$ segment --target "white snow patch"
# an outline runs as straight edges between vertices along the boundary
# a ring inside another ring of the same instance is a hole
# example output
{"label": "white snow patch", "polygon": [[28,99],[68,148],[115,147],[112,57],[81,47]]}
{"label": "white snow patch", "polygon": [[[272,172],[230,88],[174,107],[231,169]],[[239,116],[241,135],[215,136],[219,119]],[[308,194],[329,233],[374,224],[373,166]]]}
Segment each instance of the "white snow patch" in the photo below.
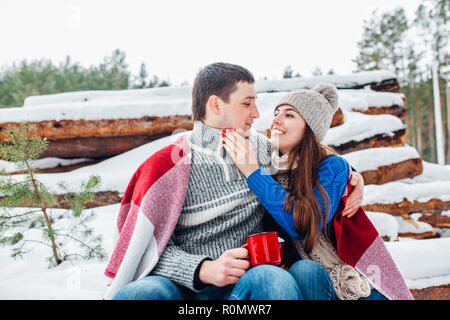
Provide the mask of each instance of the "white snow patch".
{"label": "white snow patch", "polygon": [[439,238],[435,239],[415,240],[406,241],[392,242],[385,243],[397,266],[405,279],[407,286],[411,289],[420,289],[426,287],[446,284],[450,283],[450,238]]}
{"label": "white snow patch", "polygon": [[381,236],[388,236],[390,241],[394,241],[398,239],[399,223],[395,217],[391,215],[386,213],[378,212],[366,211],[366,214],[380,235]]}
{"label": "white snow patch", "polygon": [[380,185],[366,185],[364,188],[364,196],[363,205],[378,203],[385,204],[400,202],[405,199],[411,202],[415,201],[422,202],[426,202],[432,199],[439,199],[443,201],[450,201],[450,181],[442,181],[421,183],[409,184],[395,181]]}

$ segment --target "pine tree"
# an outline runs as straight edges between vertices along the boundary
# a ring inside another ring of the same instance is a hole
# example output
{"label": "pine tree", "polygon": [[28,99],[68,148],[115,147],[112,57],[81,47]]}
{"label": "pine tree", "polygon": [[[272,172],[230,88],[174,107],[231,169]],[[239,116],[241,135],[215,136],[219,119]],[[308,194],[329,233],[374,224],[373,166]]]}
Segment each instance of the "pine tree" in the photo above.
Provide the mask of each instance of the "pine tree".
{"label": "pine tree", "polygon": [[438,62],[440,66],[445,65],[446,63],[446,56],[448,56],[448,50],[450,26],[450,0],[425,0],[418,8],[416,11],[416,15],[414,23],[418,28],[421,37],[432,54],[432,59]]}
{"label": "pine tree", "polygon": [[284,70],[283,74],[283,78],[285,79],[288,78],[292,78],[293,70],[291,66],[289,64]]}
{"label": "pine tree", "polygon": [[386,50],[386,63],[388,68],[394,72],[401,81],[403,81],[405,77],[405,72],[403,67],[403,63],[405,58],[404,37],[407,30],[408,32],[409,26],[406,14],[403,8],[398,8],[391,12],[382,13],[380,27],[382,43]]}
{"label": "pine tree", "polygon": [[113,50],[112,57],[106,57],[105,62],[109,80],[113,82],[109,85],[111,89],[127,89],[129,85],[129,77],[128,66],[125,62],[126,54],[119,49]]}
{"label": "pine tree", "polygon": [[386,57],[385,47],[383,47],[381,29],[381,22],[376,9],[372,13],[370,18],[363,21],[363,32],[362,39],[357,44],[359,51],[359,55],[355,59],[351,60],[356,63],[358,71],[381,70],[384,66],[383,61]]}
{"label": "pine tree", "polygon": [[317,67],[313,70],[312,75],[313,76],[322,76],[323,74],[320,68],[318,67]]}
{"label": "pine tree", "polygon": [[373,10],[370,20],[364,20],[362,40],[358,42],[358,47],[360,51],[359,55],[353,60],[357,65],[357,69],[361,71],[385,69],[390,70],[395,73],[398,77],[403,78],[403,67],[405,55],[405,50],[403,46],[403,42],[406,32],[409,28],[407,17],[403,8],[398,8],[391,12],[385,12],[379,15],[377,10]]}
{"label": "pine tree", "polygon": [[[51,209],[57,202],[58,196],[50,191],[35,175],[36,171],[31,166],[30,161],[39,158],[47,147],[48,142],[42,138],[31,134],[29,124],[21,123],[19,127],[9,125],[3,131],[7,142],[0,144],[0,158],[7,161],[13,161],[20,167],[26,170],[27,174],[23,180],[14,179],[3,170],[0,173],[0,209],[0,244],[12,246],[11,257],[22,257],[29,249],[26,244],[38,242],[51,248],[52,256],[48,257],[49,262],[59,264],[72,255],[80,256],[87,259],[92,258],[105,259],[105,252],[101,245],[102,238],[93,234],[93,230],[88,227],[87,222],[94,218],[94,213],[82,214],[84,202],[92,200],[94,196],[94,191],[100,183],[100,177],[91,175],[88,182],[82,184],[80,192],[67,192],[65,196],[70,206],[73,215],[70,219],[71,224],[69,228],[64,228],[56,225],[55,218],[51,213]],[[37,229],[42,231],[43,239],[38,241],[27,237],[27,233]],[[66,247],[71,247],[75,242],[84,253],[74,252],[68,252]],[[24,211],[18,211],[16,207],[24,207]],[[68,218],[67,213],[57,219]],[[65,186],[60,182],[61,187]]]}
{"label": "pine tree", "polygon": [[408,130],[408,143],[417,149],[420,154],[422,149],[421,136],[419,139],[419,132],[422,133],[422,123],[420,118],[421,112],[419,111],[420,105],[418,95],[418,87],[421,80],[421,73],[419,67],[420,60],[422,60],[423,52],[416,49],[413,43],[409,43],[406,47],[406,69],[410,71],[405,73],[405,82],[400,89],[407,98],[407,113],[406,122]]}
{"label": "pine tree", "polygon": [[159,84],[158,82],[158,87],[169,87],[170,85],[170,81],[168,80],[162,80]]}
{"label": "pine tree", "polygon": [[135,83],[134,88],[144,88],[147,86],[147,82],[148,74],[147,72],[145,63],[143,61],[140,66],[139,73],[136,80],[136,85]]}
{"label": "pine tree", "polygon": [[157,87],[160,82],[160,80],[158,76],[154,75],[152,79],[148,81],[147,88],[152,88]]}

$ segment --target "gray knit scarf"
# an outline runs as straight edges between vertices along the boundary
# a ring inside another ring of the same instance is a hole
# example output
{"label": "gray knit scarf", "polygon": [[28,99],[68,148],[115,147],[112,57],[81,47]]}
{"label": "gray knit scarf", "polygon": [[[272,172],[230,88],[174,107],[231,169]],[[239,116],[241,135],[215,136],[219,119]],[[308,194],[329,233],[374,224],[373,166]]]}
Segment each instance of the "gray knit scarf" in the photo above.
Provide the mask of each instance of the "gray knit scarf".
{"label": "gray knit scarf", "polygon": [[[279,150],[273,147],[271,157],[272,165],[277,171],[277,173],[285,173],[289,171],[289,166],[288,168],[289,160],[289,153],[284,153],[286,154],[281,155]],[[292,168],[293,169],[297,168],[297,164],[295,161]]]}

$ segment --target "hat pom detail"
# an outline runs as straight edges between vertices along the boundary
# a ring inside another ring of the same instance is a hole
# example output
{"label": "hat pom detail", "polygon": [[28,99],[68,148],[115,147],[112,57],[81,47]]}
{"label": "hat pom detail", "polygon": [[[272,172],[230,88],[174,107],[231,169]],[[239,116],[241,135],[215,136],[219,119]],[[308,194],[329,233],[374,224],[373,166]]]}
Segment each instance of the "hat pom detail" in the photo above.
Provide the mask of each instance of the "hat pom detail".
{"label": "hat pom detail", "polygon": [[337,110],[338,102],[338,95],[336,87],[330,84],[322,83],[320,83],[313,88],[311,89],[319,93],[325,97],[325,98],[330,104],[334,110]]}

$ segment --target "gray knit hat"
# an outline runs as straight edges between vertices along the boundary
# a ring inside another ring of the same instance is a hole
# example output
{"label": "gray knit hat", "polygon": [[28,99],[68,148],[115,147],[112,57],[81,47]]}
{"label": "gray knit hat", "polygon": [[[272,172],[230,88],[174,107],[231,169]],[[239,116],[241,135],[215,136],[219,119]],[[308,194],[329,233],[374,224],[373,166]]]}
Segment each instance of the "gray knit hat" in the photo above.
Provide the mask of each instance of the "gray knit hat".
{"label": "gray knit hat", "polygon": [[281,99],[275,107],[275,109],[282,105],[287,104],[296,108],[302,116],[312,131],[319,142],[323,140],[330,126],[334,114],[338,108],[338,96],[336,87],[330,84],[322,83],[311,89],[301,89],[293,90],[283,97]]}

